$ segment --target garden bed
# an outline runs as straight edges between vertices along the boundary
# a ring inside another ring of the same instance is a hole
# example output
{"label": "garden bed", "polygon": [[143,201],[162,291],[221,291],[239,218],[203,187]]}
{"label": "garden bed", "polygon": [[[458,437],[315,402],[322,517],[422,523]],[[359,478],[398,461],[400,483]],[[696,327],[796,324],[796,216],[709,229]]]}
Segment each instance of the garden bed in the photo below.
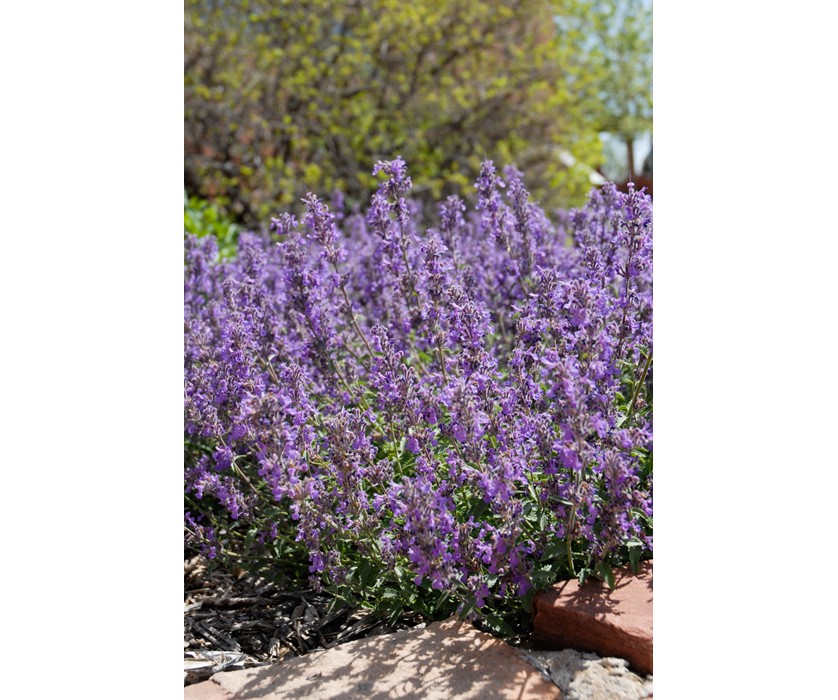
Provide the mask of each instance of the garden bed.
{"label": "garden bed", "polygon": [[483,163],[473,212],[455,196],[440,204],[438,220],[423,220],[421,206],[407,198],[412,186],[402,159],[379,163],[372,173],[386,175],[365,216],[334,210],[309,192],[302,221],[285,212],[273,219],[270,231],[240,235],[235,257],[224,259],[212,238],[186,238],[185,295],[185,516],[187,553],[185,587],[185,644],[193,680],[215,670],[274,662],[350,641],[458,616],[516,644],[528,633],[534,594],[559,580],[599,578],[614,586],[614,566],[636,564],[652,550],[652,342],[651,201],[640,191],[621,193],[611,184],[593,192],[585,209],[556,213],[555,223],[530,200],[519,171],[507,168],[502,178],[490,161]]}
{"label": "garden bed", "polygon": [[393,625],[389,625],[367,612],[340,605],[334,611],[334,597],[328,593],[305,589],[291,590],[242,571],[235,575],[218,568],[210,569],[210,562],[200,555],[193,555],[184,561],[184,644],[186,685],[205,680],[217,671],[261,666],[366,637],[391,633],[424,625],[427,621],[419,614],[405,614]]}

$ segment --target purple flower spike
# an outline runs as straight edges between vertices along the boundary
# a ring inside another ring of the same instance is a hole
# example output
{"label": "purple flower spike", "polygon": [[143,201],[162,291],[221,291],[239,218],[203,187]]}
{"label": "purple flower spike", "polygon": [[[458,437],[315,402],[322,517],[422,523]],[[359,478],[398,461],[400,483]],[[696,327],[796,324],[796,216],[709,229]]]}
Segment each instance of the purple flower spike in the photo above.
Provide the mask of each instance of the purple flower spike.
{"label": "purple flower spike", "polygon": [[311,584],[362,597],[384,590],[386,601],[404,604],[413,582],[422,589],[417,600],[438,602],[440,616],[470,607],[499,610],[499,602],[544,584],[545,571],[568,577],[600,562],[623,563],[631,547],[652,548],[652,200],[641,191],[606,185],[592,192],[584,206],[549,217],[530,197],[521,172],[508,166],[501,175],[490,159],[482,164],[471,203],[453,194],[438,205],[436,220],[422,215],[435,210],[411,201],[412,182],[402,157],[377,162],[372,173],[383,178],[364,212],[335,196],[332,209],[314,192],[304,196],[301,222],[287,212],[271,218],[269,231],[240,233],[236,257],[221,259],[214,238],[186,236],[184,249],[184,320],[185,536],[188,547],[221,560],[256,557],[269,562],[280,550],[305,557]]}

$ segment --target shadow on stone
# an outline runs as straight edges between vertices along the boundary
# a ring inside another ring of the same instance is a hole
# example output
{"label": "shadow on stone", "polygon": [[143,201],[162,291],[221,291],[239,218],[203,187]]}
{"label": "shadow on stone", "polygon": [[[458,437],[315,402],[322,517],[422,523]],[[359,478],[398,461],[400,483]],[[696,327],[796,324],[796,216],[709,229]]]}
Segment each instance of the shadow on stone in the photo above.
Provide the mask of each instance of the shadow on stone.
{"label": "shadow on stone", "polygon": [[413,630],[351,642],[326,651],[316,652],[292,659],[278,666],[263,667],[214,675],[211,681],[238,699],[270,698],[274,699],[299,698],[342,700],[397,698],[459,699],[502,698],[521,700],[561,697],[561,692],[555,685],[546,680],[511,647],[500,640],[477,630],[469,623],[451,619],[444,622],[434,623],[422,630]]}

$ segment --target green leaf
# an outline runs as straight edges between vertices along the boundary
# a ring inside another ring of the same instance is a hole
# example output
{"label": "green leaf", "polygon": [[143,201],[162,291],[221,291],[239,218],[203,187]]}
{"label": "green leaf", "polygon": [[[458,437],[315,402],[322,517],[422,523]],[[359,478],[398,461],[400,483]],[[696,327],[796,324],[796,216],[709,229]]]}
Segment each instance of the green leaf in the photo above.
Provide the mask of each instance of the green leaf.
{"label": "green leaf", "polygon": [[528,614],[531,614],[533,610],[533,602],[535,594],[538,590],[534,587],[529,590],[523,597],[521,600],[523,610]]}
{"label": "green leaf", "polygon": [[542,590],[553,584],[556,580],[556,573],[553,569],[548,567],[549,568],[541,568],[533,570],[530,577],[534,589]]}
{"label": "green leaf", "polygon": [[449,598],[449,592],[444,590],[437,600],[434,606],[433,611],[435,613],[437,613],[443,605]]}
{"label": "green leaf", "polygon": [[465,603],[462,610],[459,614],[459,619],[463,620],[467,619],[469,615],[477,610],[476,602],[473,598]]}
{"label": "green leaf", "polygon": [[610,590],[614,589],[616,585],[614,573],[610,565],[607,562],[603,561],[597,565],[597,571],[600,576],[607,584]]}
{"label": "green leaf", "polygon": [[513,628],[503,619],[499,616],[494,614],[488,614],[483,618],[482,623],[485,628],[491,632],[504,637],[508,637],[514,634]]}
{"label": "green leaf", "polygon": [[541,557],[541,562],[550,561],[560,559],[566,555],[567,547],[565,542],[561,541],[556,541],[546,547]]}
{"label": "green leaf", "polygon": [[364,559],[358,568],[358,579],[361,586],[365,588],[370,586],[372,575],[372,567],[369,559]]}
{"label": "green leaf", "polygon": [[403,609],[403,605],[399,604],[394,607],[388,618],[388,622],[389,626],[394,627],[402,613]]}
{"label": "green leaf", "polygon": [[627,547],[632,572],[635,574],[639,573],[639,567],[640,557],[644,546],[638,541],[634,540],[627,543],[626,547]]}

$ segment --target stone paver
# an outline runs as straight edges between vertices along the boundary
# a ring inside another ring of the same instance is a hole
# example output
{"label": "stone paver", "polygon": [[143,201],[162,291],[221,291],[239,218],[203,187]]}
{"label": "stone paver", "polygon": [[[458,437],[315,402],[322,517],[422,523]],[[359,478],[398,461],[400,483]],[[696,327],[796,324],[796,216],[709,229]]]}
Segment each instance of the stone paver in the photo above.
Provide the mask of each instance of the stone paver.
{"label": "stone paver", "polygon": [[648,676],[644,678],[630,671],[626,660],[612,657],[601,658],[594,653],[566,649],[559,651],[522,651],[525,657],[562,690],[565,700],[648,700],[652,698],[653,684],[652,677]]}
{"label": "stone paver", "polygon": [[628,568],[615,570],[616,588],[610,591],[603,582],[590,580],[581,588],[576,580],[561,582],[534,599],[534,619],[533,646],[542,649],[574,649],[587,652],[594,652],[604,657],[617,657],[628,660],[637,672],[645,675],[653,672],[652,560],[641,563],[639,574],[635,576]]}
{"label": "stone paver", "polygon": [[218,684],[210,680],[186,686],[184,690],[184,700],[233,700],[233,695],[224,689]]}
{"label": "stone paver", "polygon": [[[215,674],[209,681],[186,687],[186,700],[304,699],[313,700],[337,700],[410,698],[428,700],[560,700],[563,695],[557,686],[543,678],[535,667],[525,661],[518,651],[504,642],[478,630],[470,623],[451,619],[432,624],[425,628],[363,639],[320,652],[314,652],[275,665]],[[197,695],[218,689],[229,695]]]}

